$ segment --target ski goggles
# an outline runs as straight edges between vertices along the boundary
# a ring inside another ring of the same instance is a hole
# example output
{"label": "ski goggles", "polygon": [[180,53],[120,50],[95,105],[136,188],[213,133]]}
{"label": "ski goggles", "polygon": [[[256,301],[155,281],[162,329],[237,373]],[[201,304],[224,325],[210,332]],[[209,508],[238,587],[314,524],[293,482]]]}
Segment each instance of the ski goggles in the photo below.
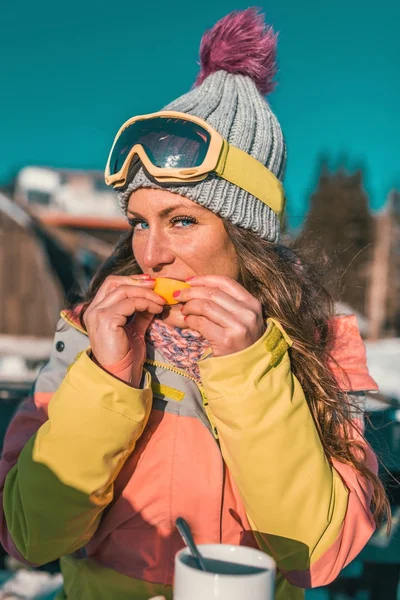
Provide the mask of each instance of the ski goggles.
{"label": "ski goggles", "polygon": [[173,111],[162,111],[155,113],[133,117],[124,123],[115,137],[108,159],[105,171],[105,183],[117,189],[126,185],[129,168],[134,160],[140,161],[151,176],[159,183],[172,183],[197,182],[205,179],[209,174],[213,173],[244,190],[266,204],[283,220],[285,197],[282,184],[269,169],[249,154],[230,144],[213,128],[203,119],[184,113]]}

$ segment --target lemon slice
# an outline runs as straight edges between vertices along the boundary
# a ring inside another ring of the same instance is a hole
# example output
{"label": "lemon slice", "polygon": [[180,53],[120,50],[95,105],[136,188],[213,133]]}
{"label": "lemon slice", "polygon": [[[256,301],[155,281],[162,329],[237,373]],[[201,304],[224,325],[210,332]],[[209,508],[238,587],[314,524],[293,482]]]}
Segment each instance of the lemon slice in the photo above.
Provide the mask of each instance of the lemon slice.
{"label": "lemon slice", "polygon": [[177,280],[170,278],[156,278],[156,283],[154,289],[154,291],[165,299],[167,303],[171,305],[178,304],[180,300],[173,298],[173,291],[180,290],[191,287],[188,283]]}

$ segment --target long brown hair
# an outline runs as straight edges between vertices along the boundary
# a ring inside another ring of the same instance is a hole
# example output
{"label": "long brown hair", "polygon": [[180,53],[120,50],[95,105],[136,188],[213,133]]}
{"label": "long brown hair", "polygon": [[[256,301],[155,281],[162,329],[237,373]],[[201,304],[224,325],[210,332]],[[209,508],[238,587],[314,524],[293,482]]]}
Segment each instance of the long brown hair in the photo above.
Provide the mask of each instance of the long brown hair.
{"label": "long brown hair", "polygon": [[[240,269],[240,282],[262,305],[264,318],[273,317],[279,321],[294,342],[289,351],[293,373],[301,384],[327,457],[336,459],[353,467],[373,485],[372,512],[377,525],[386,516],[390,525],[390,505],[381,481],[367,466],[366,455],[361,442],[354,439],[352,432],[354,425],[349,415],[350,401],[346,394],[341,392],[327,364],[331,342],[329,321],[333,314],[333,300],[321,283],[321,274],[316,266],[309,263],[287,246],[270,243],[251,232],[222,219],[226,231],[236,250]],[[140,274],[141,270],[132,252],[132,230],[123,235],[112,254],[103,264],[95,275],[83,300],[84,304],[80,314],[82,327],[84,310],[90,303],[105,278],[109,275],[125,275]]]}

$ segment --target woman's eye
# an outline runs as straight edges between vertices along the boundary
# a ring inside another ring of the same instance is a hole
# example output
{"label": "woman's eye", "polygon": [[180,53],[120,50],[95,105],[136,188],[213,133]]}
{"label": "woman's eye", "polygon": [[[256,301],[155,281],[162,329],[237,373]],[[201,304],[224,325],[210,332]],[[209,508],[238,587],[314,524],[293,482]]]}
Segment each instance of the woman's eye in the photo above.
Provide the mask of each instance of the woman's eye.
{"label": "woman's eye", "polygon": [[[182,223],[182,226],[179,226],[178,229],[187,229],[192,225],[197,223],[197,220],[193,217],[187,217],[181,216],[183,217],[175,217],[171,219],[170,223],[174,224],[177,223]],[[148,228],[148,224],[144,221],[140,219],[128,219],[128,223],[129,223],[133,230],[142,230]],[[142,224],[145,226],[138,228],[136,225]]]}
{"label": "woman's eye", "polygon": [[[170,221],[173,223],[177,223],[177,222],[189,224],[189,226],[197,223],[196,219],[195,219],[192,217],[175,217]],[[182,228],[188,228],[187,224],[186,226],[185,224]]]}
{"label": "woman's eye", "polygon": [[135,226],[141,223],[145,223],[145,222],[139,219],[128,219],[128,222],[130,226],[131,226],[133,230],[136,230],[138,228]]}

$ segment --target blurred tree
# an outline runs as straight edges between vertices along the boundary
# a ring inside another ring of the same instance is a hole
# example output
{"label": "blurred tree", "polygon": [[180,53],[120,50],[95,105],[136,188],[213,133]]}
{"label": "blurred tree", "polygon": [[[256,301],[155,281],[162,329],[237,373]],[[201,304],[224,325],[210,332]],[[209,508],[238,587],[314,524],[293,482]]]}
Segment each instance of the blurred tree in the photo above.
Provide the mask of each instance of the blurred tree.
{"label": "blurred tree", "polygon": [[300,248],[309,248],[308,253],[316,262],[320,262],[322,254],[328,255],[329,263],[329,275],[326,279],[328,288],[335,299],[347,303],[362,314],[366,314],[366,300],[369,281],[374,233],[373,220],[368,208],[368,200],[362,185],[362,177],[361,170],[351,175],[342,169],[331,174],[323,164],[317,189],[312,196],[310,211],[302,230],[296,241],[296,246]]}

